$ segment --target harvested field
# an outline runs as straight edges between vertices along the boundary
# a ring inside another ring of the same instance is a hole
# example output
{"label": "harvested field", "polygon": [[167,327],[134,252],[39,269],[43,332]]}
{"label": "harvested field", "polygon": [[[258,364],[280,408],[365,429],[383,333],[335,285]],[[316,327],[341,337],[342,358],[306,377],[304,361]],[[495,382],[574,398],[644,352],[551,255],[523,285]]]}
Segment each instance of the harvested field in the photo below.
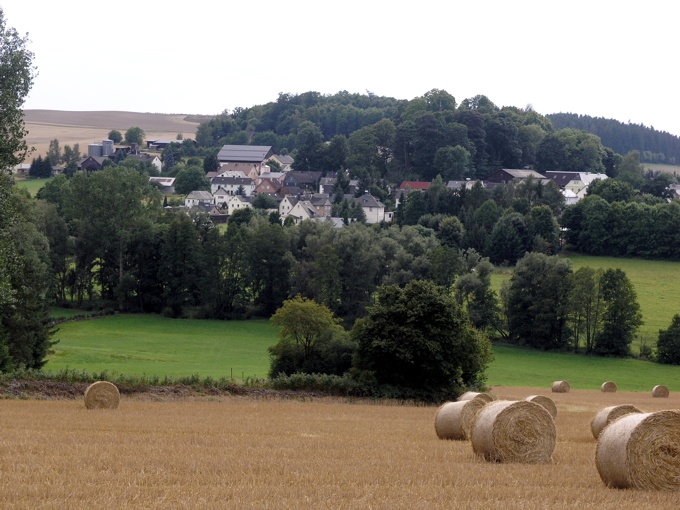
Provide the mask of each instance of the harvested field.
{"label": "harvested field", "polygon": [[[491,464],[475,456],[468,441],[440,441],[431,426],[437,406],[374,405],[327,398],[282,399],[231,396],[195,397],[157,401],[158,395],[123,395],[117,410],[87,410],[81,398],[70,400],[0,400],[3,425],[0,435],[0,508],[391,508],[499,508],[656,509],[677,508],[677,493],[610,489],[600,480],[595,463],[595,443],[589,427],[593,414],[606,405],[630,403],[647,412],[680,407],[680,399],[674,394],[663,400],[652,398],[649,392],[604,394],[598,390],[576,390],[552,396],[559,410],[556,448],[550,465]],[[536,388],[496,388],[490,392],[495,399],[518,400],[541,391]]]}
{"label": "harvested field", "polygon": [[87,155],[87,144],[102,142],[113,128],[124,134],[129,127],[140,127],[145,131],[147,139],[176,139],[178,133],[182,133],[185,138],[194,138],[199,123],[185,120],[186,114],[161,114],[130,112],[106,111],[85,112],[50,110],[24,110],[24,120],[28,133],[26,140],[29,147],[33,146],[37,149],[25,162],[30,163],[31,159],[47,153],[50,141],[56,138],[59,142],[62,149],[67,144],[73,147],[74,143],[79,143],[81,154]]}

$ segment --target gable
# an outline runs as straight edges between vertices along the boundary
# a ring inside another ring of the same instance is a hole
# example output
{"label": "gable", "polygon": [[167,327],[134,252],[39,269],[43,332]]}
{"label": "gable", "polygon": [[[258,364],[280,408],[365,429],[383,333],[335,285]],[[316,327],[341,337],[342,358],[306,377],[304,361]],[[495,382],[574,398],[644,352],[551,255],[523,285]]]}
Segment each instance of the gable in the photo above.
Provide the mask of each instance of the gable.
{"label": "gable", "polygon": [[273,150],[271,146],[230,145],[224,145],[218,153],[218,160],[221,162],[240,162],[261,163],[273,155]]}

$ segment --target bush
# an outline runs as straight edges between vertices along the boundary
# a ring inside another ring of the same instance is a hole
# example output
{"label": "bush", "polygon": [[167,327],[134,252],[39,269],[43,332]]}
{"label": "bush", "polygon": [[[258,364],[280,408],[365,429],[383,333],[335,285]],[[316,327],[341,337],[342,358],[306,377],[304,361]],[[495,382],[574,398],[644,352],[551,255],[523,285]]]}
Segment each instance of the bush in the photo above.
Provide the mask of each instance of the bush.
{"label": "bush", "polygon": [[659,363],[680,365],[680,314],[675,314],[669,327],[665,330],[660,330],[657,343],[657,354],[656,358]]}

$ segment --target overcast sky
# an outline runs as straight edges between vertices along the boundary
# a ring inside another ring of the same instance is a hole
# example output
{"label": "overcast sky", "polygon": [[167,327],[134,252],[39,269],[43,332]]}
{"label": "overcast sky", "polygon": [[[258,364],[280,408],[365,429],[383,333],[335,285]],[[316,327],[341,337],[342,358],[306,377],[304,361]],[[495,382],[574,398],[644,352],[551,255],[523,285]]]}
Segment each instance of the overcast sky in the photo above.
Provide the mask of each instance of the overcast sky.
{"label": "overcast sky", "polygon": [[468,0],[392,2],[367,0],[346,0],[342,2],[215,0],[149,2],[145,0],[89,1],[0,0],[8,25],[29,36],[39,73],[24,109],[95,110],[208,114],[275,101],[281,91],[294,94],[313,90],[327,95],[343,90],[411,100],[434,88],[447,90],[458,101],[483,93],[499,106],[531,106],[541,114],[569,112],[641,124],[680,136],[680,104],[678,100],[677,27],[680,5],[670,1],[648,0],[644,2],[596,0]]}

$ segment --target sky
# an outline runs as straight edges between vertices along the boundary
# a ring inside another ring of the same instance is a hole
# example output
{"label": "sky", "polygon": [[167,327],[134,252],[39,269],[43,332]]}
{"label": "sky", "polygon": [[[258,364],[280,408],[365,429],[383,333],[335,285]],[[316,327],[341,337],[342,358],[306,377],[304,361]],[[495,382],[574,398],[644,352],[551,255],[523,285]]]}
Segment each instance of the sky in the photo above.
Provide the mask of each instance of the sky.
{"label": "sky", "polygon": [[213,114],[275,101],[280,93],[366,93],[410,100],[434,89],[444,89],[460,101],[483,93],[498,106],[532,107],[540,114],[567,112],[640,124],[680,136],[679,82],[676,53],[679,4],[663,0],[632,1],[628,0],[486,0],[412,1],[346,0],[334,3],[302,0],[217,1],[209,0],[150,2],[144,0],[107,2],[84,0],[0,0],[7,25],[28,36],[38,74],[23,108],[86,111],[127,111],[160,113]]}

